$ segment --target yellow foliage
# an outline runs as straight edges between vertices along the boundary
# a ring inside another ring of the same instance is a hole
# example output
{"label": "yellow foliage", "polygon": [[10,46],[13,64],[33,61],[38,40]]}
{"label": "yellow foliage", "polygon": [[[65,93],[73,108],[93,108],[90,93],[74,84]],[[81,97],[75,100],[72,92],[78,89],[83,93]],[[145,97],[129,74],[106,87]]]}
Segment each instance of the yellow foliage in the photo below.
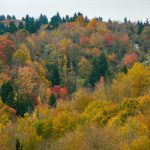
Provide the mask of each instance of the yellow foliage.
{"label": "yellow foliage", "polygon": [[66,132],[71,131],[75,128],[75,121],[73,116],[69,113],[65,111],[60,112],[57,116],[56,115],[52,122],[54,131],[54,138],[55,136],[58,137],[62,135]]}
{"label": "yellow foliage", "polygon": [[132,96],[140,96],[140,95],[144,93],[142,92],[146,92],[146,91],[150,86],[150,69],[149,67],[145,67],[143,64],[139,63],[135,63],[132,68],[128,71],[128,77],[130,78],[131,84],[131,92]]}
{"label": "yellow foliage", "polygon": [[13,57],[14,61],[18,61],[22,63],[26,63],[26,61],[29,61],[31,59],[29,50],[25,44],[21,44],[18,50],[14,53]]}
{"label": "yellow foliage", "polygon": [[143,136],[139,137],[140,138],[134,140],[131,145],[131,149],[134,150],[149,150],[150,148],[150,139],[146,136]]}

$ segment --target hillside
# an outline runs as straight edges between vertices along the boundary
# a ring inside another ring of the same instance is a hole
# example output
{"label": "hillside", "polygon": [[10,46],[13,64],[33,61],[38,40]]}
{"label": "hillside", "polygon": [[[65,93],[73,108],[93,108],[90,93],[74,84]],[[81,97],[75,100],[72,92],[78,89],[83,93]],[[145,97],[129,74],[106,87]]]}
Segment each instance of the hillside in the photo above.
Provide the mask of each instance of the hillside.
{"label": "hillside", "polygon": [[58,13],[49,20],[46,15],[41,14],[39,18],[33,18],[28,15],[20,20],[13,16],[0,15],[0,138],[0,150],[150,150],[150,46],[150,25],[148,21],[144,22],[133,22],[125,18],[123,22],[119,22],[111,20],[104,21],[102,17],[90,19],[81,13],[76,13],[72,16],[61,17]]}

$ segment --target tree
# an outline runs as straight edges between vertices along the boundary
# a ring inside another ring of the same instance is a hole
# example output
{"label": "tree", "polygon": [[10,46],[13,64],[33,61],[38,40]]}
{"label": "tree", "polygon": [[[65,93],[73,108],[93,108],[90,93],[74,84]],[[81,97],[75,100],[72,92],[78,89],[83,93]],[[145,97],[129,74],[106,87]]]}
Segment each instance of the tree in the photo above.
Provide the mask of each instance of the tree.
{"label": "tree", "polygon": [[19,23],[18,29],[21,30],[19,29],[24,29],[24,27],[23,22],[19,22]]}
{"label": "tree", "polygon": [[131,88],[131,92],[132,96],[136,97],[141,95],[149,89],[150,85],[150,70],[149,68],[144,66],[143,64],[139,63],[135,63],[132,68],[128,71],[128,76],[130,80]]}
{"label": "tree", "polygon": [[1,21],[5,20],[5,16],[4,15],[0,15],[0,21]]}
{"label": "tree", "polygon": [[48,17],[47,19],[46,15],[42,15],[42,13],[39,18],[39,19],[40,24],[44,25],[42,24],[48,24]]}
{"label": "tree", "polygon": [[6,29],[3,23],[1,21],[0,24],[0,35],[4,34],[6,30]]}
{"label": "tree", "polygon": [[17,28],[14,22],[12,20],[9,24],[8,28],[8,32],[13,33],[17,31]]}
{"label": "tree", "polygon": [[49,64],[46,65],[46,66],[48,73],[47,77],[49,81],[50,79],[52,86],[56,85],[60,85],[60,81],[61,83],[60,78],[58,67],[57,64],[53,63]]}
{"label": "tree", "polygon": [[62,20],[58,12],[57,13],[57,14],[51,18],[50,24],[54,27],[52,28],[57,28],[62,22]]}
{"label": "tree", "polygon": [[82,16],[84,15],[81,15],[77,17],[76,22],[78,22],[80,25],[85,26],[86,26],[86,21],[84,17]]}
{"label": "tree", "polygon": [[25,19],[24,17],[25,24],[25,28],[28,32],[29,30],[29,33],[34,33],[38,30],[37,29],[35,26],[35,19],[34,18],[29,16],[30,15],[26,15]]}
{"label": "tree", "polygon": [[123,59],[123,64],[127,66],[131,66],[133,64],[138,61],[138,58],[136,53],[132,53],[130,54],[126,54]]}
{"label": "tree", "polygon": [[41,83],[40,77],[39,76],[37,72],[36,72],[34,68],[27,66],[23,66],[25,67],[19,67],[18,72],[17,70],[17,75],[15,79],[15,83],[17,87],[17,93],[21,94],[25,93],[29,93],[34,95],[35,96],[39,95],[39,90]]}
{"label": "tree", "polygon": [[7,81],[9,82],[2,83],[4,84],[2,85],[0,94],[2,98],[2,101],[6,104],[10,106],[13,106],[13,102],[14,98],[15,95],[13,86],[11,81]]}
{"label": "tree", "polygon": [[93,60],[93,64],[91,72],[89,76],[89,84],[93,86],[95,85],[95,84],[100,78],[100,77],[104,76],[102,77],[106,77],[110,74],[109,73],[108,65],[106,57],[104,53],[101,53],[99,57],[98,57]]}
{"label": "tree", "polygon": [[1,60],[3,64],[11,63],[13,52],[14,54],[14,45],[12,40],[5,36],[0,36],[0,60]]}
{"label": "tree", "polygon": [[48,103],[50,107],[54,107],[55,108],[57,104],[56,98],[54,94],[52,94],[49,99],[49,102]]}
{"label": "tree", "polygon": [[[84,57],[83,56],[78,64],[79,72],[80,77],[84,79],[88,79],[87,78],[89,75],[91,71],[92,66],[90,62]],[[88,67],[87,68],[87,66],[88,66]],[[86,68],[86,69],[85,70],[85,68]],[[83,72],[83,70],[84,70],[84,71]]]}
{"label": "tree", "polygon": [[31,94],[27,93],[25,94],[18,94],[15,96],[14,103],[14,108],[16,109],[16,113],[18,116],[22,116],[27,112],[31,114],[33,112],[34,108],[34,103],[33,96]]}
{"label": "tree", "polygon": [[31,58],[29,50],[26,46],[25,44],[21,44],[18,50],[14,53],[13,58],[13,60],[20,64],[25,64],[26,62],[31,60]]}
{"label": "tree", "polygon": [[124,19],[124,23],[127,24],[128,22],[127,18],[125,17]]}

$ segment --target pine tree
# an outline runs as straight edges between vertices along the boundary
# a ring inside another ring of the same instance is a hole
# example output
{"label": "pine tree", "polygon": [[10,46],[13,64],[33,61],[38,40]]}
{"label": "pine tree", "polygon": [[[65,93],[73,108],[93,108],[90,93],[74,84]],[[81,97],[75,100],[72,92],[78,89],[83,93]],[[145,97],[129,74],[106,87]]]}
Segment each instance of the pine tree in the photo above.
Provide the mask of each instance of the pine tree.
{"label": "pine tree", "polygon": [[13,21],[11,23],[10,21],[8,28],[8,32],[13,33],[18,30],[17,29],[17,28]]}
{"label": "pine tree", "polygon": [[20,94],[18,93],[15,98],[14,104],[14,108],[16,111],[18,116],[22,116],[27,112],[31,114],[33,112],[34,108],[34,103],[33,96],[32,95],[27,93],[25,94]]}
{"label": "pine tree", "polygon": [[6,30],[6,29],[3,23],[1,21],[0,24],[0,35],[4,34]]}
{"label": "pine tree", "polygon": [[19,22],[19,24],[18,28],[20,29],[24,29],[24,26],[22,22]]}
{"label": "pine tree", "polygon": [[4,15],[0,15],[0,21],[1,21],[5,20],[5,16]]}
{"label": "pine tree", "polygon": [[14,89],[12,84],[13,83],[9,81],[7,82],[2,84],[0,95],[1,95],[2,99],[3,102],[8,105],[11,106],[13,105],[14,95],[15,97]]}
{"label": "pine tree", "polygon": [[91,86],[95,86],[95,84],[100,78],[100,77],[104,76],[102,77],[106,77],[110,74],[109,73],[108,65],[106,57],[104,53],[101,53],[99,57],[94,59],[93,64],[92,71],[91,69],[91,74],[89,76],[89,83]]}
{"label": "pine tree", "polygon": [[42,15],[42,13],[39,18],[39,21],[41,25],[46,24],[48,24],[48,17],[47,19],[46,15]]}
{"label": "pine tree", "polygon": [[51,81],[52,86],[56,85],[60,85],[61,80],[60,82],[60,76],[57,64],[51,63],[52,64],[48,64],[46,65],[48,72],[48,74],[47,78]]}
{"label": "pine tree", "polygon": [[51,22],[49,23],[54,27],[52,28],[57,28],[62,22],[62,20],[58,12],[57,13],[57,14],[51,18]]}
{"label": "pine tree", "polygon": [[125,17],[124,19],[124,23],[127,24],[128,22],[127,18]]}
{"label": "pine tree", "polygon": [[52,94],[49,99],[49,102],[48,103],[50,107],[54,107],[55,108],[57,104],[56,98],[54,94]]}

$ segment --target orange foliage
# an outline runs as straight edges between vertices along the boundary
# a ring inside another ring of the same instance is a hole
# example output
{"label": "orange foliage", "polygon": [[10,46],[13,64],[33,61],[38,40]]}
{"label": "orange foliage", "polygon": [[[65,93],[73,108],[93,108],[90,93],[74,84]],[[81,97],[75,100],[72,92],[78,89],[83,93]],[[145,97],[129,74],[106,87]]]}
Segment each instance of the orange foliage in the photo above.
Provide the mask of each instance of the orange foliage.
{"label": "orange foliage", "polygon": [[81,36],[79,40],[80,44],[87,45],[85,44],[89,44],[90,40],[89,37]]}
{"label": "orange foliage", "polygon": [[0,61],[1,59],[4,64],[6,64],[9,60],[10,62],[10,58],[11,59],[14,52],[14,46],[13,41],[9,39],[5,36],[0,36]]}
{"label": "orange foliage", "polygon": [[129,66],[133,64],[138,61],[138,57],[136,53],[130,53],[132,54],[127,54],[125,55],[123,60],[123,64]]}

